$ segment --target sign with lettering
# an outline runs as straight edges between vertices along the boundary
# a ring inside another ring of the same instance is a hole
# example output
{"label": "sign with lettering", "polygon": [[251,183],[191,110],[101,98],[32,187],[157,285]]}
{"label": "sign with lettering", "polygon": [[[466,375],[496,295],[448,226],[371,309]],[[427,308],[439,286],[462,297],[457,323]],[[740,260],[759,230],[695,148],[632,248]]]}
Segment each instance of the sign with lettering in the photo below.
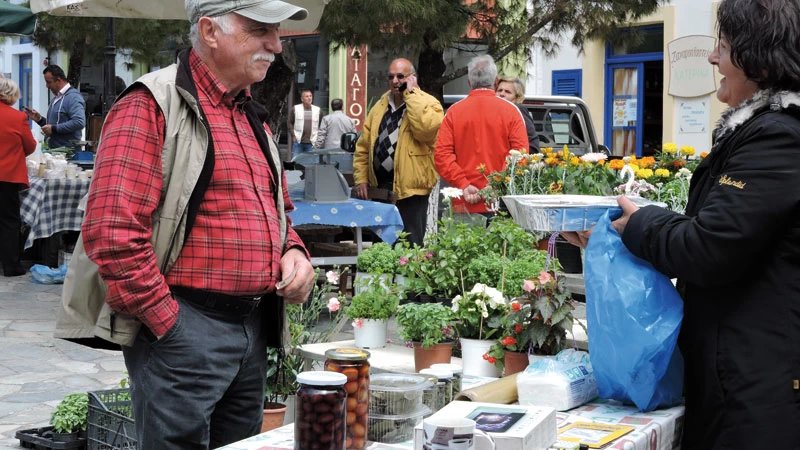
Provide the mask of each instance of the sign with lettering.
{"label": "sign with lettering", "polygon": [[367,80],[367,47],[363,45],[358,47],[347,46],[347,53],[346,81],[347,91],[347,98],[345,99],[346,109],[345,113],[354,121],[357,130],[361,131],[366,116]]}
{"label": "sign with lettering", "polygon": [[713,36],[697,35],[691,35],[676,39],[668,43],[669,69],[670,76],[668,94],[679,97],[697,97],[716,91],[716,86],[713,67],[708,61],[708,57],[713,51],[716,41]]}
{"label": "sign with lettering", "polygon": [[703,133],[707,132],[709,121],[710,123],[709,103],[708,99],[689,99],[678,102],[678,128],[681,133]]}

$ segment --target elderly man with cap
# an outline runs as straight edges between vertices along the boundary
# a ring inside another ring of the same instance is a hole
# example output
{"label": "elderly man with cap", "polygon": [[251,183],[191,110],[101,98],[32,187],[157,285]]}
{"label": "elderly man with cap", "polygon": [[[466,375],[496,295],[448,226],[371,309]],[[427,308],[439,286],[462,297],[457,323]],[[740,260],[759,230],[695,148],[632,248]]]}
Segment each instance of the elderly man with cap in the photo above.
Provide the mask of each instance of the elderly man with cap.
{"label": "elderly man with cap", "polygon": [[[277,150],[264,120],[265,109],[251,99],[247,86],[263,80],[275,54],[282,52],[278,32],[280,21],[306,19],[306,9],[278,0],[185,0],[193,48],[180,54],[175,65],[143,76],[124,91],[105,120],[83,228],[82,244],[108,288],[105,299],[111,313],[95,315],[97,322],[109,317],[110,338],[132,335],[122,351],[130,377],[133,409],[139,449],[213,449],[260,432],[265,386],[267,346],[281,346],[285,304],[306,302],[316,278],[308,254],[286,215],[292,208]],[[88,308],[75,306],[73,312]]]}

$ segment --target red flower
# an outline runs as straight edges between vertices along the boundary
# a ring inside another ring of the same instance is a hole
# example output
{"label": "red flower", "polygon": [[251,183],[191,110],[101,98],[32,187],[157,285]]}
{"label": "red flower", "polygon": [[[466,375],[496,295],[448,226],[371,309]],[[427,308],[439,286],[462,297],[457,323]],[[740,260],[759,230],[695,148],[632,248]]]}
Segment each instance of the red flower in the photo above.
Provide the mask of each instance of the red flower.
{"label": "red flower", "polygon": [[489,356],[487,360],[490,364],[494,364],[496,362],[496,358],[492,356],[490,358]]}
{"label": "red flower", "polygon": [[521,308],[521,304],[517,301],[515,301],[511,303],[512,309],[514,312],[519,311]]}
{"label": "red flower", "polygon": [[484,360],[489,360],[490,357],[489,356],[487,353],[484,353],[482,356]]}
{"label": "red flower", "polygon": [[504,337],[502,340],[503,345],[507,346],[511,346],[515,344],[516,344],[516,339],[510,336],[506,336],[508,337]]}
{"label": "red flower", "polygon": [[518,333],[522,332],[523,328],[521,324],[516,324],[515,327],[515,332]]}

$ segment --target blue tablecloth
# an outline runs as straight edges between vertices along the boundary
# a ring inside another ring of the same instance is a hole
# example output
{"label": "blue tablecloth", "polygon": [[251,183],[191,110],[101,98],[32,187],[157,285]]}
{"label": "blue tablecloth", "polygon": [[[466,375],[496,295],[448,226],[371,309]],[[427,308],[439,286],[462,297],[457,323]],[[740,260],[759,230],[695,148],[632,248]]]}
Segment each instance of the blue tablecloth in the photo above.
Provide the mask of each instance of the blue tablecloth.
{"label": "blue tablecloth", "polygon": [[35,239],[48,237],[60,231],[79,231],[83,220],[83,211],[78,209],[78,204],[88,191],[91,180],[75,179],[44,179],[30,176],[30,188],[19,192],[21,204],[20,211],[22,220],[32,228],[25,243],[26,249],[32,246]]}
{"label": "blue tablecloth", "polygon": [[323,225],[334,225],[352,227],[362,227],[370,229],[384,241],[391,244],[397,240],[397,233],[403,229],[402,219],[396,207],[390,204],[354,199],[349,199],[341,202],[307,202],[299,200],[293,200],[296,210],[289,214],[294,225],[314,224]]}

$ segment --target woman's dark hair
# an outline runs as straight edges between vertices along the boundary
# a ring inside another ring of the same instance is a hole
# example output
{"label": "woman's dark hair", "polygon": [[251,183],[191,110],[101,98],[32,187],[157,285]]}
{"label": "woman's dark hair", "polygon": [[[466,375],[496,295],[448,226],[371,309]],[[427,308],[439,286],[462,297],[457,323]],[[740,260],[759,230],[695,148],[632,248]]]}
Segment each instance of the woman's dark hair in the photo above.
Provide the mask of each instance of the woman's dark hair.
{"label": "woman's dark hair", "polygon": [[748,78],[756,82],[760,89],[800,91],[800,0],[725,0],[720,3],[718,11],[718,34],[730,43],[732,62],[743,71]]}

